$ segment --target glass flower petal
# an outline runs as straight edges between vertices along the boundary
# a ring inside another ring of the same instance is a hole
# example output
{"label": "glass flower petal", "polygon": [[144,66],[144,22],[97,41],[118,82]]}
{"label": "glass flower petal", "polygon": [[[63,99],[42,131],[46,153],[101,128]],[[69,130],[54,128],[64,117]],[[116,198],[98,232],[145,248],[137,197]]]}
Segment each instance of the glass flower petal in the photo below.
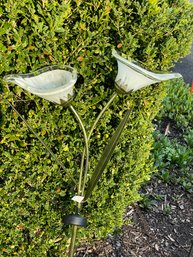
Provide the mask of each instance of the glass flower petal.
{"label": "glass flower petal", "polygon": [[20,86],[24,89],[31,93],[50,101],[56,103],[61,104],[62,101],[67,102],[73,95],[73,87],[77,80],[77,73],[75,69],[69,66],[62,66],[64,67],[56,66],[51,66],[44,68],[40,69],[32,73],[26,74],[14,74],[8,75],[4,77],[4,81],[14,83]]}
{"label": "glass flower petal", "polygon": [[182,77],[181,74],[177,73],[156,73],[149,71],[130,61],[122,57],[114,50],[112,52],[113,56],[117,59],[118,65],[118,73],[116,79],[115,78],[116,85],[120,90],[125,92],[134,91],[138,90],[149,85],[163,81]]}

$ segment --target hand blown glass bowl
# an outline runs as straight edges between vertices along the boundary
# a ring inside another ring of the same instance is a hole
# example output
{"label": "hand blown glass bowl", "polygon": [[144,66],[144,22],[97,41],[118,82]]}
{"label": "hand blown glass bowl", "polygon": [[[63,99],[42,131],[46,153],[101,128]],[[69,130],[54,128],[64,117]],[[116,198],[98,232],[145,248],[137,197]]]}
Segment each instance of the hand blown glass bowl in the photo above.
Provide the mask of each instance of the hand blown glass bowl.
{"label": "hand blown glass bowl", "polygon": [[8,75],[4,77],[4,81],[14,83],[18,85],[29,92],[50,101],[58,104],[62,104],[62,102],[68,102],[73,95],[73,87],[77,80],[77,70],[69,66],[61,66],[53,65],[55,66],[50,66],[43,68],[31,73],[25,74],[14,74]]}
{"label": "hand blown glass bowl", "polygon": [[159,82],[182,77],[181,74],[177,73],[173,73],[155,72],[149,71],[143,68],[135,62],[134,61],[130,61],[126,59],[121,56],[114,50],[112,52],[113,56],[117,59],[118,67],[118,73],[115,80],[115,84],[118,90],[124,93],[128,93],[131,91],[135,91],[152,84],[159,83]]}

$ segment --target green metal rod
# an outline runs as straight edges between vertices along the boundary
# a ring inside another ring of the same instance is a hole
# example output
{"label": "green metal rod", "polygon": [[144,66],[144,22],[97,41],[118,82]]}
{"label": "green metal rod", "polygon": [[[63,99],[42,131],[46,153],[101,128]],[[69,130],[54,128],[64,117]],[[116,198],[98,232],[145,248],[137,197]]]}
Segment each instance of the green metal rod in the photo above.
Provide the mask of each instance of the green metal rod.
{"label": "green metal rod", "polygon": [[69,257],[73,257],[74,255],[75,242],[77,233],[77,227],[78,226],[74,225],[72,227],[72,233],[70,245],[69,250]]}
{"label": "green metal rod", "polygon": [[84,201],[87,201],[88,199],[91,195],[94,189],[102,175],[111,157],[116,146],[124,128],[130,115],[131,111],[131,110],[128,109],[125,114],[123,118],[119,124],[117,128],[104,149],[100,159],[99,160],[96,167],[88,184],[87,190],[85,196]]}
{"label": "green metal rod", "polygon": [[[107,103],[103,108],[97,117],[93,125],[92,126],[88,135],[88,143],[89,143],[91,136],[99,121],[99,120],[110,105],[113,101],[117,95],[117,94],[118,93],[114,92],[111,97]],[[81,192],[82,190],[82,194],[84,193],[86,182],[87,175],[85,172],[84,177],[84,179],[82,188]],[[83,160],[84,159],[85,151],[86,150],[85,148],[82,156]]]}
{"label": "green metal rod", "polygon": [[113,101],[114,99],[117,95],[117,94],[118,93],[114,92],[111,97],[107,103],[103,108],[97,117],[92,127],[91,128],[91,129],[88,135],[88,141],[89,141],[94,130],[99,120],[103,114],[107,109]]}
{"label": "green metal rod", "polygon": [[[81,191],[81,187],[83,175],[83,161],[85,156],[86,156],[85,165],[85,174],[87,174],[88,168],[89,159],[89,155],[88,140],[85,128],[83,123],[80,117],[72,105],[69,105],[69,106],[71,110],[74,114],[77,120],[78,121],[83,133],[84,137],[85,145],[84,150],[85,148],[85,155],[83,156],[82,157],[81,167],[79,179],[78,190],[78,194],[81,194],[82,196],[83,192]],[[84,155],[84,152],[83,153]]]}
{"label": "green metal rod", "polygon": [[[115,92],[111,97],[110,99],[101,111],[95,121],[89,133],[88,138],[84,127],[84,126],[78,114],[71,104],[69,106],[70,108],[75,115],[82,129],[84,135],[85,145],[84,150],[82,156],[81,165],[81,169],[79,179],[78,190],[78,194],[79,194],[83,195],[85,187],[87,174],[89,161],[89,153],[88,144],[91,136],[99,120],[109,106],[117,95]],[[75,243],[77,233],[77,229],[78,229],[76,225],[73,225],[72,229],[72,233],[69,251],[69,257],[73,257],[74,253]],[[85,170],[83,175],[83,173],[85,155],[86,157]],[[77,208],[80,210],[81,206],[81,205],[79,202]],[[82,183],[82,178],[84,179],[83,182],[83,186]],[[82,189],[81,187],[82,184]]]}
{"label": "green metal rod", "polygon": [[22,120],[28,128],[36,137],[46,149],[54,159],[57,163],[65,172],[76,185],[76,182],[74,178],[68,173],[66,173],[66,168],[64,166],[59,160],[53,152],[48,146],[39,136],[28,123],[23,117],[17,110],[10,102],[8,102],[9,104],[12,108],[18,115]]}
{"label": "green metal rod", "polygon": [[[88,170],[89,156],[88,139],[86,131],[83,123],[79,115],[76,111],[72,105],[69,105],[69,106],[71,110],[74,114],[82,130],[84,138],[85,144],[84,149],[85,149],[82,156],[80,173],[79,177],[78,190],[78,195],[83,195],[83,193],[81,190],[82,180],[83,176],[84,162],[85,155],[86,156],[85,165],[85,173],[86,175]],[[72,233],[70,245],[69,252],[69,257],[73,257],[74,253],[75,243],[77,233],[77,229],[78,229],[76,225],[73,225],[72,228]],[[81,205],[79,202],[77,206],[79,210],[80,209]]]}

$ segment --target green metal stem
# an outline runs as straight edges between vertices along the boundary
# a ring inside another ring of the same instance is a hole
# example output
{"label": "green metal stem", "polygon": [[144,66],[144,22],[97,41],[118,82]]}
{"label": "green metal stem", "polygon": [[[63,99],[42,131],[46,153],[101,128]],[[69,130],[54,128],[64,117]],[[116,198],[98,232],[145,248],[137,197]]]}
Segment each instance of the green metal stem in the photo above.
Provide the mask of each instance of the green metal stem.
{"label": "green metal stem", "polygon": [[80,117],[72,105],[69,105],[69,106],[71,110],[74,114],[77,120],[78,121],[83,133],[85,144],[85,148],[84,146],[85,151],[85,155],[84,152],[83,150],[83,152],[81,164],[81,168],[80,172],[78,188],[78,194],[84,195],[83,194],[83,192],[81,192],[81,187],[83,175],[83,168],[84,158],[86,155],[85,166],[85,174],[87,174],[89,159],[89,155],[88,140],[85,128],[83,123]]}
{"label": "green metal stem", "polygon": [[[83,195],[84,193],[88,168],[89,158],[89,153],[88,144],[92,134],[99,120],[109,106],[117,95],[115,92],[111,97],[110,99],[101,111],[95,121],[89,133],[88,138],[84,127],[84,126],[78,114],[75,110],[72,105],[69,105],[70,108],[75,115],[82,129],[84,135],[85,145],[84,150],[82,155],[81,166],[80,174],[79,179],[78,190],[78,194],[79,194]],[[75,224],[72,228],[72,233],[69,251],[69,257],[73,257],[74,253],[75,243],[77,232],[77,227]],[[83,175],[84,163],[85,156],[86,154],[86,158],[85,169],[84,173]],[[81,205],[79,202],[77,206],[80,211]],[[84,179],[83,181],[83,186],[82,183],[82,178]],[[81,187],[82,184],[82,189]],[[84,174],[84,178],[83,177]]]}
{"label": "green metal stem", "polygon": [[91,195],[94,189],[102,175],[111,157],[116,146],[124,128],[127,122],[131,112],[132,111],[128,109],[125,114],[114,133],[107,144],[98,162],[96,167],[88,184],[87,190],[84,199],[84,201],[88,201],[87,200]]}
{"label": "green metal stem", "polygon": [[111,97],[107,103],[103,108],[97,117],[92,127],[91,128],[91,129],[88,135],[88,141],[89,141],[92,134],[99,120],[103,114],[107,109],[113,101],[114,99],[117,95],[117,94],[118,93],[114,92]]}
{"label": "green metal stem", "polygon": [[[78,195],[83,195],[83,193],[81,190],[82,180],[83,176],[84,164],[84,160],[85,162],[85,173],[86,175],[88,170],[89,156],[88,139],[84,125],[80,117],[72,105],[69,105],[69,106],[71,110],[74,114],[82,130],[84,138],[85,144],[83,153],[81,163],[79,179],[78,188]],[[70,245],[69,252],[69,257],[73,257],[74,253],[75,244],[77,232],[78,227],[75,225],[73,225],[72,228],[72,232]],[[78,210],[80,210],[81,205],[79,202],[77,205]],[[85,161],[85,156],[86,156],[86,160]]]}
{"label": "green metal stem", "polygon": [[[88,135],[88,143],[89,143],[91,136],[95,128],[99,121],[99,120],[110,105],[113,101],[117,95],[117,94],[118,93],[114,92],[111,97],[107,103],[103,108],[97,117],[93,125],[92,126]],[[86,183],[87,173],[84,174],[84,179],[82,188],[81,192],[82,190],[82,195],[84,192]],[[82,156],[83,160],[85,155],[85,150],[86,150],[85,148]]]}
{"label": "green metal stem", "polygon": [[74,255],[75,242],[77,233],[77,227],[78,226],[74,225],[72,227],[72,233],[70,245],[69,250],[69,257],[73,257]]}
{"label": "green metal stem", "polygon": [[[55,160],[60,167],[66,172],[66,170],[64,166],[59,160],[53,152],[48,146],[39,136],[28,123],[23,117],[17,110],[10,102],[8,102],[12,108],[18,115],[22,120],[28,128],[36,137],[46,149]],[[68,173],[66,173],[75,184],[76,184],[76,182],[74,178]]]}

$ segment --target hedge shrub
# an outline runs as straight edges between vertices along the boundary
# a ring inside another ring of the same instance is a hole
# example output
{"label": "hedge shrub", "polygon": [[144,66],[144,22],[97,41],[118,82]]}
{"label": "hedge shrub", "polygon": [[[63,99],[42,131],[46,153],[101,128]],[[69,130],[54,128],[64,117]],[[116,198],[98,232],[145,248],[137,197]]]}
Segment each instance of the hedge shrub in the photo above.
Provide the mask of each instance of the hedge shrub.
{"label": "hedge shrub", "polygon": [[[150,0],[146,1],[128,0],[67,0],[63,1],[55,0],[24,0],[20,1],[8,0],[0,0],[0,33],[1,37],[0,48],[0,70],[1,78],[7,73],[25,73],[50,64],[69,64],[78,70],[79,78],[76,87],[76,94],[73,104],[83,119],[87,130],[91,127],[94,119],[114,91],[114,80],[117,69],[116,62],[111,53],[111,48],[116,48],[126,57],[131,57],[142,62],[150,69],[168,70],[173,62],[189,53],[193,32],[192,6],[188,0]],[[74,203],[70,200],[74,193],[75,186],[67,174],[71,174],[77,181],[79,170],[79,166],[83,145],[81,132],[73,116],[69,110],[40,99],[30,94],[26,95],[19,87],[4,84],[1,99],[1,119],[0,152],[1,156],[0,181],[1,208],[0,213],[0,246],[1,256],[38,256],[65,256],[69,242],[70,230],[64,226],[62,220],[64,215],[74,211]],[[161,84],[152,86],[127,96],[121,95],[117,98],[100,122],[100,126],[95,131],[91,141],[91,162],[89,174],[91,174],[108,139],[115,129],[126,108],[128,102],[134,109],[129,122],[115,151],[113,157],[89,202],[84,206],[83,215],[87,217],[89,222],[88,228],[80,230],[79,236],[81,240],[99,239],[112,232],[123,224],[122,219],[126,206],[139,199],[138,189],[142,183],[148,179],[153,169],[149,154],[152,144],[152,120],[158,111],[162,100],[165,94],[165,85]],[[9,106],[8,101],[13,101],[15,106],[22,114],[36,131],[47,143],[62,161],[66,168],[66,172],[61,170],[17,115]]]}

